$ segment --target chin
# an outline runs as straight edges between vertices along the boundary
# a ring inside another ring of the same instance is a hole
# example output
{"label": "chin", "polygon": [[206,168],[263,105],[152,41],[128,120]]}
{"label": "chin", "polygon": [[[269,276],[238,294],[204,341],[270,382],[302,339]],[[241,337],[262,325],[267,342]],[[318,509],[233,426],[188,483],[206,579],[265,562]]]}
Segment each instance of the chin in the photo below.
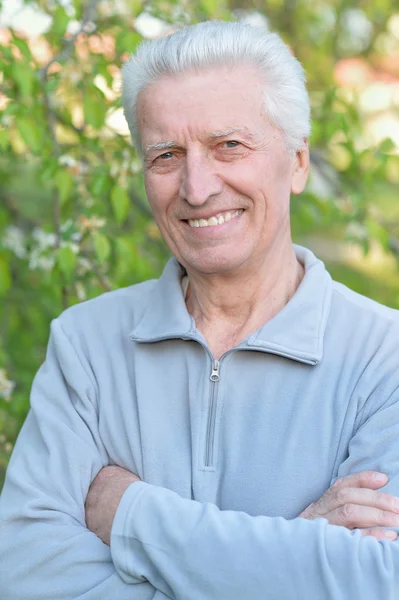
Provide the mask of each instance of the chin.
{"label": "chin", "polygon": [[188,271],[195,271],[204,274],[211,275],[228,273],[244,266],[247,261],[247,257],[242,255],[238,256],[234,256],[233,253],[219,255],[212,253],[201,253],[200,255],[184,257],[180,261]]}

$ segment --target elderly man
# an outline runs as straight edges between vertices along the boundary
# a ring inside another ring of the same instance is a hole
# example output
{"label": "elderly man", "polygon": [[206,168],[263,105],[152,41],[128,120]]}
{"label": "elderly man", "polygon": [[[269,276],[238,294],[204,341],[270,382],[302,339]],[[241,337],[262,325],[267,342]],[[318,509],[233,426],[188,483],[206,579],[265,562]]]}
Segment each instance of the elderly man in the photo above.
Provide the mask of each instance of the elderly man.
{"label": "elderly man", "polygon": [[302,68],[278,37],[239,23],[202,23],[142,46],[124,67],[124,105],[131,132],[142,153],[146,190],[156,221],[173,255],[160,279],[113,292],[70,309],[53,322],[46,360],[34,381],[30,411],[15,447],[1,500],[0,589],[1,600],[159,600],[163,599],[246,600],[397,600],[399,596],[399,549],[395,528],[399,523],[399,342],[398,313],[359,296],[331,279],[321,262],[307,249],[292,246],[289,215],[290,195],[302,192],[308,176],[309,109]]}

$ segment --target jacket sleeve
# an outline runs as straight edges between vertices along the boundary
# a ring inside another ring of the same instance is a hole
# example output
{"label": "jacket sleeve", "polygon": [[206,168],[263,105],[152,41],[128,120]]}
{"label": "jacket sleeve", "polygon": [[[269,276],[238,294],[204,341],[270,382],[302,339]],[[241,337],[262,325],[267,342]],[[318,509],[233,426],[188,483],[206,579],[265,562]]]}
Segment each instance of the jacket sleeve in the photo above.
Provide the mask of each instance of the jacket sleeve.
{"label": "jacket sleeve", "polygon": [[[338,467],[337,472],[337,477],[342,477],[354,472],[358,472],[371,469],[385,473],[388,477],[388,483],[380,490],[394,495],[399,496],[399,388],[393,389],[386,385],[379,385],[361,406],[355,426],[356,432],[351,439],[348,450],[348,454]],[[395,373],[391,375],[391,381],[397,381],[399,374],[399,361]],[[357,401],[361,404],[361,396]]]}
{"label": "jacket sleeve", "polygon": [[90,483],[101,468],[107,464],[107,457],[98,433],[95,397],[96,392],[95,379],[82,353],[75,349],[60,325],[60,320],[53,321],[46,359],[33,382],[30,412],[22,428],[11,458],[4,487],[0,499],[0,599],[8,600],[164,600],[165,596],[150,584],[132,577],[127,585],[115,570],[109,548],[94,534],[86,528],[84,505]]}
{"label": "jacket sleeve", "polygon": [[371,537],[362,537],[359,532],[331,525],[324,519],[309,521],[299,518],[289,521],[282,518],[253,517],[241,512],[221,511],[214,505],[183,499],[172,491],[137,481],[126,490],[116,515],[111,536],[111,550],[117,570],[127,583],[138,578],[146,579],[159,589],[179,600],[265,600],[282,600],[307,598],[338,600],[397,600],[399,596],[399,546],[397,542],[379,541]]}
{"label": "jacket sleeve", "polygon": [[[126,490],[116,514],[111,535],[111,550],[116,568],[125,582],[141,577],[177,599],[236,600],[281,600],[309,598],[331,600],[397,600],[399,596],[399,542],[379,541],[371,537],[362,537],[359,532],[331,525],[324,519],[309,521],[299,518],[289,521],[282,518],[252,517],[244,513],[220,510],[214,505],[183,499],[171,491],[137,481]],[[385,490],[399,497],[399,390],[390,387],[397,375],[389,378],[390,386],[379,386],[368,398],[360,412],[348,451],[338,470],[339,477],[366,469],[384,471],[390,478]]]}

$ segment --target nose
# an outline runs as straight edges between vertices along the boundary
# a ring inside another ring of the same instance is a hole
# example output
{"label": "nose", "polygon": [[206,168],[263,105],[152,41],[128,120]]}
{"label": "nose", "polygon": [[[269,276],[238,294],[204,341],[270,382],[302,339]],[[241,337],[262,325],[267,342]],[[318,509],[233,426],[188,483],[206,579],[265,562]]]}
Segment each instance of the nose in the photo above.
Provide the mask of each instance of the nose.
{"label": "nose", "polygon": [[199,154],[191,155],[187,154],[180,189],[180,196],[192,206],[200,206],[206,203],[211,197],[221,193],[223,186],[222,181],[218,175],[211,161],[205,156]]}

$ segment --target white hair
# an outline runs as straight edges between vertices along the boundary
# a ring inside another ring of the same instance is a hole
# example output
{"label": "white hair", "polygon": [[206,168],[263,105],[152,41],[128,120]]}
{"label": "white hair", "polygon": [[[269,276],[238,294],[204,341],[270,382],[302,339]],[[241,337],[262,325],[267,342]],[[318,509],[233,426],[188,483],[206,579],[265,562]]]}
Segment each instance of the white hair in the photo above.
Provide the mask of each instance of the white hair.
{"label": "white hair", "polygon": [[136,105],[139,92],[151,84],[166,76],[173,76],[192,70],[203,70],[220,65],[252,64],[258,69],[260,78],[266,83],[264,96],[266,113],[273,125],[281,131],[288,149],[292,152],[302,149],[310,133],[310,111],[308,95],[305,84],[305,74],[301,65],[278,35],[244,23],[237,22],[207,21],[187,27],[163,38],[142,42],[136,52],[122,67],[122,101],[125,115],[133,142],[141,152],[141,146],[136,115]]}

